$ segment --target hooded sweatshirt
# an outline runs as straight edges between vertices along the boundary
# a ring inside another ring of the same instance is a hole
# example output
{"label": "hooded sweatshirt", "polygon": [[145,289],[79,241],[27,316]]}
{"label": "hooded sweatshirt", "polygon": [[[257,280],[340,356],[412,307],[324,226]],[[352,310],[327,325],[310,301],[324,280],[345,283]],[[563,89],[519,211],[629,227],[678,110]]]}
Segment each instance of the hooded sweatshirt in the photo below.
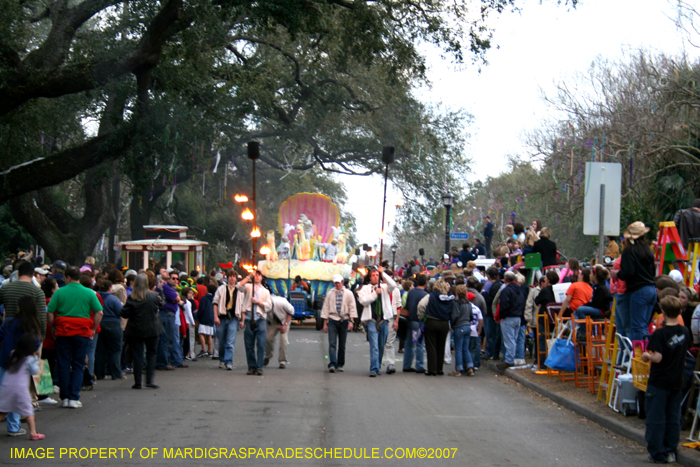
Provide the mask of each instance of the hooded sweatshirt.
{"label": "hooded sweatshirt", "polygon": [[443,295],[437,290],[433,290],[430,294],[427,308],[426,315],[440,320],[446,321],[450,320],[453,307],[454,295]]}

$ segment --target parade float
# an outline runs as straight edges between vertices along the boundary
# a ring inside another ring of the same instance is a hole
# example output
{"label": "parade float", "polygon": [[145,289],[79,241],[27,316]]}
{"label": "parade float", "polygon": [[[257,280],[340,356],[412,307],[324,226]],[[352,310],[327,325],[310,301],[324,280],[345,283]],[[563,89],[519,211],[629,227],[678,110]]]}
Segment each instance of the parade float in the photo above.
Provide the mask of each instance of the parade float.
{"label": "parade float", "polygon": [[275,230],[269,230],[265,236],[268,253],[265,260],[259,261],[258,268],[266,278],[274,293],[284,296],[288,296],[294,278],[299,275],[310,287],[310,296],[312,304],[332,286],[332,277],[337,274],[346,278],[350,278],[352,253],[347,244],[348,239],[347,226],[341,227],[339,210],[329,197],[318,193],[299,193],[290,197],[280,205],[278,216],[278,232],[281,238],[278,242]]}

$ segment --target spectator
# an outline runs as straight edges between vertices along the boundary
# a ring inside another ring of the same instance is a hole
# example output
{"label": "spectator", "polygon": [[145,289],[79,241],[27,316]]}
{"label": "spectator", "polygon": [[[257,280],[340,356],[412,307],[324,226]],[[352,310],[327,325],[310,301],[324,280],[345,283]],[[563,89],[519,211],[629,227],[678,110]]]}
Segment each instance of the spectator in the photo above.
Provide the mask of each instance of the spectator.
{"label": "spectator", "polygon": [[431,293],[425,297],[419,302],[418,309],[418,316],[419,320],[425,319],[425,341],[427,357],[427,370],[426,375],[431,376],[440,376],[444,374],[443,368],[446,338],[449,331],[449,321],[451,316],[454,298],[455,299],[454,295],[449,294],[450,288],[449,284],[440,278],[435,284]]}
{"label": "spectator", "polygon": [[101,323],[101,328],[95,354],[95,375],[97,380],[104,380],[106,372],[110,374],[113,380],[124,379],[121,368],[121,351],[123,339],[123,332],[121,326],[121,316],[122,304],[118,298],[111,293],[113,287],[110,280],[104,280],[100,286],[99,294],[102,298],[103,306],[103,317]]}
{"label": "spectator", "polygon": [[557,248],[555,243],[550,239],[551,235],[551,229],[548,227],[543,227],[541,230],[539,235],[540,239],[533,244],[532,253],[540,253],[543,268],[553,266],[557,266]]}
{"label": "spectator", "polygon": [[525,300],[519,286],[515,281],[515,274],[511,272],[506,272],[504,276],[505,282],[504,288],[501,292],[499,301],[502,336],[505,348],[505,354],[504,361],[496,366],[500,369],[505,369],[514,365],[518,335],[521,325],[521,321],[524,315]]}

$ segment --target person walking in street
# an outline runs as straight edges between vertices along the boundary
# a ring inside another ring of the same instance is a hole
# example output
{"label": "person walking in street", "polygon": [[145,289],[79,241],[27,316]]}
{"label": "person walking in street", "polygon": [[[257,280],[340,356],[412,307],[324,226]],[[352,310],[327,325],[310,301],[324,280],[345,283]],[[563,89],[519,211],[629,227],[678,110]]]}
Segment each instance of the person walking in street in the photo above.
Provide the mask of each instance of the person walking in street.
{"label": "person walking in street", "polygon": [[272,304],[269,291],[262,284],[263,275],[258,269],[249,275],[237,284],[238,290],[244,293],[244,309],[243,323],[245,330],[244,336],[248,370],[247,375],[263,375],[265,350],[267,340],[266,323],[266,315],[271,310]]}
{"label": "person walking in street", "polygon": [[628,301],[629,305],[624,311],[629,312],[629,316],[623,316],[621,321],[628,324],[624,334],[631,340],[642,340],[648,333],[648,327],[657,298],[655,275],[655,264],[654,255],[644,237],[650,230],[641,222],[637,221],[629,225],[623,234],[628,243],[621,256],[620,271],[612,270],[611,276],[625,281],[626,287],[625,295],[629,297]]}
{"label": "person walking in street", "polygon": [[425,342],[427,357],[427,370],[426,375],[431,376],[440,376],[444,374],[443,369],[446,340],[449,330],[449,321],[451,317],[454,299],[454,295],[449,294],[450,286],[445,280],[440,279],[434,284],[432,292],[425,297],[419,302],[418,309],[418,316],[419,320],[424,320],[425,324]]}
{"label": "person walking in street", "polygon": [[[413,372],[424,373],[424,355],[425,349],[422,336],[416,341],[413,340],[413,333],[420,330],[421,321],[418,318],[418,304],[429,293],[425,290],[427,283],[427,277],[420,273],[416,278],[416,286],[407,292],[406,305],[408,312],[406,335],[403,366],[403,372]],[[414,356],[415,354],[415,369],[413,366]]]}
{"label": "person walking in street", "polygon": [[501,292],[499,301],[500,307],[501,328],[505,351],[504,361],[496,366],[500,369],[505,369],[514,365],[518,335],[521,325],[521,321],[524,315],[525,301],[521,288],[517,283],[515,274],[509,271],[504,274],[505,284]]}
{"label": "person walking in street", "polygon": [[[359,303],[364,307],[361,320],[367,330],[370,347],[370,377],[376,377],[380,372],[380,368],[388,335],[389,321],[394,317],[395,309],[393,304],[392,293],[397,286],[393,279],[384,273],[384,269],[380,267],[369,271],[370,283],[362,287],[358,294]],[[380,283],[380,276],[384,281]]]}
{"label": "person walking in street", "polygon": [[243,302],[243,293],[236,288],[237,278],[237,274],[233,269],[225,270],[226,283],[220,286],[216,291],[213,302],[214,320],[219,346],[219,368],[224,368],[229,371],[233,369],[233,358],[238,330],[241,325],[241,321]]}
{"label": "person walking in street", "polygon": [[146,355],[146,387],[154,389],[158,388],[154,381],[157,352],[159,309],[162,301],[159,294],[148,289],[148,277],[143,273],[137,275],[134,280],[133,291],[127,298],[126,304],[121,308],[121,317],[128,320],[124,333],[126,342],[131,350],[133,358],[134,378],[133,389],[141,389],[142,383],[144,346]]}
{"label": "person walking in street", "polygon": [[[79,269],[75,267],[69,267],[65,272],[66,285],[55,292],[48,306],[48,320],[54,329],[59,377],[60,396],[63,402],[63,408],[81,408],[80,393],[82,387],[84,366],[89,342],[93,337],[102,319],[103,314],[101,305],[95,293],[91,290],[81,285],[79,281],[80,275]],[[94,312],[94,319],[91,318],[91,312]]]}
{"label": "person walking in street", "polygon": [[295,311],[293,305],[284,297],[271,295],[272,306],[271,311],[267,315],[267,334],[266,349],[264,365],[268,365],[274,351],[274,343],[276,335],[280,333],[280,340],[278,356],[279,369],[285,369],[288,363],[287,356],[287,351],[289,343],[289,333],[290,323]]}
{"label": "person walking in street", "polygon": [[324,321],[323,331],[328,334],[329,348],[328,354],[329,358],[328,368],[330,373],[342,372],[345,362],[345,353],[347,334],[353,330],[353,323],[357,315],[355,300],[353,293],[348,289],[344,287],[344,281],[341,275],[337,274],[333,276],[334,288],[329,290],[326,295],[322,310],[321,317]]}
{"label": "person walking in street", "polygon": [[493,236],[493,224],[491,220],[490,216],[486,215],[485,218],[485,227],[483,231],[484,243],[485,243],[486,257],[491,259],[492,255],[491,248],[491,244]]}

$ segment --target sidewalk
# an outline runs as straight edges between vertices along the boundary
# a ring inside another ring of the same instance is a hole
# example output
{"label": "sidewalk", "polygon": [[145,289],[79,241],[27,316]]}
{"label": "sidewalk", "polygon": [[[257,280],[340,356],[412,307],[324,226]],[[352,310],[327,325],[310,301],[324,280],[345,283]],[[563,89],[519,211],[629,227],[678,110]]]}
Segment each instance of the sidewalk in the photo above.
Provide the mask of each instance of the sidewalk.
{"label": "sidewalk", "polygon": [[[597,394],[590,394],[587,389],[576,388],[573,382],[560,382],[558,378],[535,374],[530,369],[502,371],[496,368],[496,361],[481,361],[483,366],[499,374],[504,375],[530,389],[550,399],[554,402],[596,423],[606,429],[646,447],[646,442],[644,437],[645,429],[644,421],[635,416],[625,417],[621,414],[613,411],[603,400],[597,402]],[[700,467],[700,451],[681,446],[689,435],[689,431],[682,431],[678,449],[677,458],[678,463],[688,467]]]}

